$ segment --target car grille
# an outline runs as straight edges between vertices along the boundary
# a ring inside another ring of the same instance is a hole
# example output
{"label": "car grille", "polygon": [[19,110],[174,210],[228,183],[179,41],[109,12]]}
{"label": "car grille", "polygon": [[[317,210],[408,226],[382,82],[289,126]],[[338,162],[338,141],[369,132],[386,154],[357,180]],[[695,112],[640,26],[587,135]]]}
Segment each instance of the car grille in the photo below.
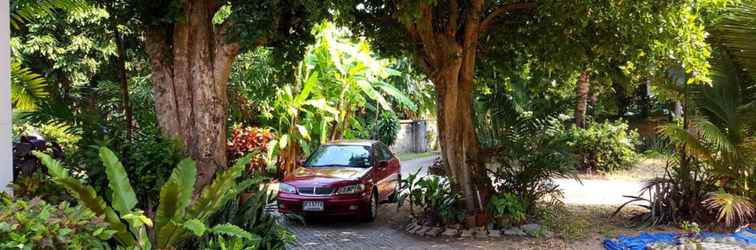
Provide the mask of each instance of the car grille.
{"label": "car grille", "polygon": [[298,193],[304,195],[329,195],[335,192],[336,190],[335,188],[329,187],[301,187],[299,188],[298,189]]}

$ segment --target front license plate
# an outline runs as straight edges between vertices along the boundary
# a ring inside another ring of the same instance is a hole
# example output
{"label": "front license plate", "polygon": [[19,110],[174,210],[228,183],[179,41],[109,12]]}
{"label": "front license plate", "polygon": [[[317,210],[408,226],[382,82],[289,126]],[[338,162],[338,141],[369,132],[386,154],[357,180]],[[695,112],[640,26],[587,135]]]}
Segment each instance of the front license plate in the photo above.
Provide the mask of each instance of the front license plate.
{"label": "front license plate", "polygon": [[324,202],[322,201],[304,201],[303,204],[303,211],[323,211],[324,209]]}

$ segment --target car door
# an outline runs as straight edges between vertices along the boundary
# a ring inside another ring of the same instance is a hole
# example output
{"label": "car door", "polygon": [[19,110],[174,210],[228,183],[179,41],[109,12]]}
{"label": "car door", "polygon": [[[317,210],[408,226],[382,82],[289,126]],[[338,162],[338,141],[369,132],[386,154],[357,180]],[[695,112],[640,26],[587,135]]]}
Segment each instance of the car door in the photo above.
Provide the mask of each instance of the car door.
{"label": "car door", "polygon": [[377,174],[379,181],[376,182],[378,186],[379,191],[381,200],[387,200],[389,195],[393,193],[396,187],[398,178],[398,170],[399,162],[393,156],[386,146],[378,142],[375,146],[377,164],[382,161],[386,163],[385,167],[381,168],[377,168]]}

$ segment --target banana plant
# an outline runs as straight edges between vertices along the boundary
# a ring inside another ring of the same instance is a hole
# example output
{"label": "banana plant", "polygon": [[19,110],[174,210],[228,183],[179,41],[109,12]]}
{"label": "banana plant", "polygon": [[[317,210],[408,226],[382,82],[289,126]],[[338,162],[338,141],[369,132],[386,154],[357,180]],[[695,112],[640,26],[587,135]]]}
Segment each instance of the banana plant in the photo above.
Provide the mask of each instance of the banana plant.
{"label": "banana plant", "polygon": [[409,109],[416,110],[416,106],[413,101],[392,85],[384,81],[390,76],[399,75],[399,72],[387,67],[387,61],[374,58],[367,41],[353,41],[345,30],[337,28],[331,23],[326,22],[317,27],[317,42],[308,52],[305,57],[305,61],[309,67],[320,74],[320,80],[322,87],[320,95],[329,96],[328,100],[333,101],[338,113],[330,127],[329,136],[330,140],[340,139],[352,128],[358,128],[363,127],[357,119],[353,119],[354,113],[360,109],[368,106],[372,102],[377,103],[379,109],[392,111],[392,106],[385,97],[390,96]]}
{"label": "banana plant", "polygon": [[[213,182],[205,187],[196,198],[193,198],[194,188],[197,173],[195,163],[190,159],[183,159],[174,170],[160,192],[159,204],[154,218],[147,217],[142,210],[137,209],[137,199],[124,168],[114,153],[106,147],[100,147],[99,156],[104,165],[109,184],[111,202],[109,204],[95,192],[94,188],[70,176],[68,169],[64,168],[59,161],[42,152],[32,152],[47,168],[52,180],[63,187],[82,204],[99,216],[103,216],[105,220],[116,233],[114,237],[120,246],[134,249],[168,249],[175,248],[191,237],[215,234],[243,238],[257,242],[261,238],[231,224],[210,226],[206,225],[208,218],[222,207],[231,199],[237,197],[239,193],[255,184],[259,183],[262,179],[250,179],[236,182],[251,159],[250,155],[241,158],[230,168],[217,174]],[[148,237],[154,234],[154,239]]]}
{"label": "banana plant", "polygon": [[318,134],[322,135],[320,139],[321,143],[325,141],[325,126],[339,113],[336,109],[330,106],[324,98],[315,97],[312,93],[317,86],[319,78],[317,72],[308,71],[301,62],[297,69],[296,85],[301,86],[301,90],[297,94],[291,85],[284,86],[278,93],[275,103],[276,110],[279,112],[278,130],[281,134],[278,139],[271,142],[273,149],[278,148],[279,152],[279,165],[283,173],[289,173],[297,167],[297,160],[302,151],[308,151],[312,139],[311,136],[313,127],[319,129]]}

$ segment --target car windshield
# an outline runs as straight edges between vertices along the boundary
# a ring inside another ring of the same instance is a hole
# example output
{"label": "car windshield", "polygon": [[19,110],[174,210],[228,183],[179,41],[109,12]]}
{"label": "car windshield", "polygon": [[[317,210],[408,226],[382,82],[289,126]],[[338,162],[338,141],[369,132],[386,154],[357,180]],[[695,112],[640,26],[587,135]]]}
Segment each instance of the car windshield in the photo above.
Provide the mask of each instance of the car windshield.
{"label": "car windshield", "polygon": [[370,146],[352,145],[326,145],[318,148],[318,150],[311,155],[305,163],[305,167],[331,167],[335,166],[348,167],[356,167],[365,168],[370,166]]}

